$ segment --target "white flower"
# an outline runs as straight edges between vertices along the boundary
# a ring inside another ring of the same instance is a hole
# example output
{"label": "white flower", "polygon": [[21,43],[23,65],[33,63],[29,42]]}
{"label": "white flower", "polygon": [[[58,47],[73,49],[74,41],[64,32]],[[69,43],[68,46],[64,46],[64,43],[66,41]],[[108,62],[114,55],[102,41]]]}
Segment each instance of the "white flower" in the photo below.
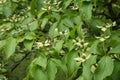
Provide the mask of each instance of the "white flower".
{"label": "white flower", "polygon": [[85,45],[83,46],[86,46],[90,43],[87,42],[83,44]]}
{"label": "white flower", "polygon": [[116,26],[116,22],[112,22],[114,23],[111,25]]}
{"label": "white flower", "polygon": [[43,47],[43,43],[41,42],[36,42],[38,48]]}
{"label": "white flower", "polygon": [[58,28],[55,28],[55,32],[58,32]]}
{"label": "white flower", "polygon": [[98,28],[102,28],[102,26],[95,26]]}
{"label": "white flower", "polygon": [[110,28],[111,26],[111,24],[107,23],[106,28]]}
{"label": "white flower", "polygon": [[104,27],[100,29],[103,31],[104,32],[108,29]]}
{"label": "white flower", "polygon": [[105,42],[105,38],[101,37],[99,40],[103,42],[104,40]]}

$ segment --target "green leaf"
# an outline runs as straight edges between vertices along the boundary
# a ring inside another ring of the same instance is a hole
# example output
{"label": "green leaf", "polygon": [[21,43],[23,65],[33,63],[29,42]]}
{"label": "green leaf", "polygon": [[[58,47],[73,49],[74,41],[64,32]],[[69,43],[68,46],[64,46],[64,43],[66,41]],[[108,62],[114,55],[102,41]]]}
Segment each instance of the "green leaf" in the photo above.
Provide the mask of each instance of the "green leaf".
{"label": "green leaf", "polygon": [[82,39],[84,37],[82,27],[82,23],[80,21],[81,25],[80,23],[77,27],[77,32],[78,36]]}
{"label": "green leaf", "polygon": [[79,76],[76,80],[84,80],[83,76]]}
{"label": "green leaf", "polygon": [[92,56],[91,54],[90,58],[83,63],[83,76],[85,80],[92,80],[93,75],[91,71],[91,66],[96,63],[96,60],[97,56]]}
{"label": "green leaf", "polygon": [[67,72],[67,67],[61,60],[57,59],[56,60],[55,58],[51,60],[56,64],[56,66],[61,68],[66,74]]}
{"label": "green leaf", "polygon": [[62,46],[64,42],[63,40],[59,40],[54,47],[54,48],[59,54],[60,50],[61,52]]}
{"label": "green leaf", "polygon": [[33,65],[30,70],[33,78],[33,80],[48,80],[47,77],[47,75],[45,73],[40,67],[33,64]]}
{"label": "green leaf", "polygon": [[26,32],[24,39],[31,40],[36,39],[36,34],[32,32]]}
{"label": "green leaf", "polygon": [[90,53],[99,54],[98,47],[99,41],[97,40],[93,42],[90,48]]}
{"label": "green leaf", "polygon": [[63,7],[64,9],[68,7],[72,1],[73,0],[66,0],[65,2],[64,0]]}
{"label": "green leaf", "polygon": [[74,48],[74,44],[72,40],[67,40],[66,44],[64,45],[68,48],[69,52]]}
{"label": "green leaf", "polygon": [[66,65],[67,63],[67,67],[69,71],[68,71],[70,75],[74,74],[72,73],[75,72],[77,68],[76,61],[75,62],[74,58],[78,57],[78,52],[76,51],[72,51],[66,55],[67,61]]}
{"label": "green leaf", "polygon": [[118,44],[118,45],[111,49],[108,53],[111,53],[120,54],[120,44]]}
{"label": "green leaf", "polygon": [[4,49],[6,50],[4,50],[7,58],[9,58],[15,51],[17,44],[16,39],[12,37],[8,38],[6,40],[5,48]]}
{"label": "green leaf", "polygon": [[1,40],[0,43],[0,50],[4,48],[3,47],[5,46],[5,40]]}
{"label": "green leaf", "polygon": [[38,21],[36,20],[37,21],[32,21],[34,22],[30,23],[30,27],[29,25],[31,31],[33,31],[37,29],[38,27]]}
{"label": "green leaf", "polygon": [[45,56],[41,56],[43,55],[39,56],[38,58],[34,59],[33,63],[40,66],[45,69],[46,69],[47,63],[47,57]]}
{"label": "green leaf", "polygon": [[87,21],[88,22],[91,20],[92,16],[92,4],[89,2],[84,1],[80,4],[79,8],[80,6],[80,12],[82,16],[83,20]]}
{"label": "green leaf", "polygon": [[112,58],[108,56],[103,56],[105,57],[102,57],[98,63],[97,69],[96,70],[94,74],[94,80],[102,80],[107,77],[111,75],[113,71],[114,67],[114,64]]}
{"label": "green leaf", "polygon": [[48,21],[48,18],[44,18],[42,21],[41,27],[42,31],[45,27]]}
{"label": "green leaf", "polygon": [[48,63],[47,69],[48,79],[51,80],[55,80],[55,76],[57,72],[57,68],[55,63],[54,62],[50,60]]}
{"label": "green leaf", "polygon": [[25,48],[29,50],[30,51],[31,51],[33,43],[33,40],[24,40],[24,44]]}
{"label": "green leaf", "polygon": [[58,24],[56,21],[50,28],[49,31],[49,35],[51,39],[52,39],[58,35],[56,33],[55,35],[55,30]]}
{"label": "green leaf", "polygon": [[67,26],[68,27],[74,27],[74,25],[72,21],[68,18],[66,18],[62,20],[63,25]]}

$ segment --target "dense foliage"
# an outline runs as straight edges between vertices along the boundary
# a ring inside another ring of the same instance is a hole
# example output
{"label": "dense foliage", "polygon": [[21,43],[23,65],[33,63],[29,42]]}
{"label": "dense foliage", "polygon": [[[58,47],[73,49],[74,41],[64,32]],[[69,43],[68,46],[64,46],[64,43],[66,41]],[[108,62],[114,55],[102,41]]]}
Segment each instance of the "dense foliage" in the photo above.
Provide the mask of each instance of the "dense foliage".
{"label": "dense foliage", "polygon": [[0,80],[120,80],[120,22],[120,0],[0,0]]}

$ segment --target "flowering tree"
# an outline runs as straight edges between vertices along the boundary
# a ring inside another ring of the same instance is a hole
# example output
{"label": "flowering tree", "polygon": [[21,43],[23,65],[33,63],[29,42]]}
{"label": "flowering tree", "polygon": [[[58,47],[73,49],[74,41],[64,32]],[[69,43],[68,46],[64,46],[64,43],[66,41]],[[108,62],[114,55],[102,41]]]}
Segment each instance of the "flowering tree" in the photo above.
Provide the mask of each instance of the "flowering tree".
{"label": "flowering tree", "polygon": [[120,9],[120,1],[118,0],[60,0],[0,0],[0,55],[0,79],[3,80],[120,80],[120,49]]}

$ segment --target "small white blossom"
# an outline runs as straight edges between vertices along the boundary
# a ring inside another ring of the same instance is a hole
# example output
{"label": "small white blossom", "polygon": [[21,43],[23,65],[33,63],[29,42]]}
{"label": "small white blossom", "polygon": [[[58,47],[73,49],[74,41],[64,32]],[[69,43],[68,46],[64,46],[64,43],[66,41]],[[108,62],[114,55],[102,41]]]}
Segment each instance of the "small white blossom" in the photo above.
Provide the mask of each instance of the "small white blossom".
{"label": "small white blossom", "polygon": [[107,23],[106,28],[110,28],[111,26],[111,24]]}
{"label": "small white blossom", "polygon": [[100,40],[100,41],[104,42],[102,41],[105,41],[105,38],[101,37]]}
{"label": "small white blossom", "polygon": [[41,42],[36,42],[37,46],[37,48],[39,48],[43,47],[43,43]]}
{"label": "small white blossom", "polygon": [[112,22],[114,23],[111,25],[116,26],[116,22]]}
{"label": "small white blossom", "polygon": [[103,31],[104,32],[108,29],[104,27],[100,29]]}
{"label": "small white blossom", "polygon": [[85,45],[83,46],[86,46],[90,43],[87,42],[83,44]]}

